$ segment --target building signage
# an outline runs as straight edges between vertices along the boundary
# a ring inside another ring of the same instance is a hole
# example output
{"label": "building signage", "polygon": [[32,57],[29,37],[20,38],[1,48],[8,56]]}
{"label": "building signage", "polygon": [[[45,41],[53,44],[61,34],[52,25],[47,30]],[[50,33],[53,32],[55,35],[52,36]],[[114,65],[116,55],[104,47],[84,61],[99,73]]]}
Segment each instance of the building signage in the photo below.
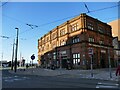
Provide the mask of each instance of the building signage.
{"label": "building signage", "polygon": [[101,53],[106,53],[106,51],[105,50],[101,50]]}

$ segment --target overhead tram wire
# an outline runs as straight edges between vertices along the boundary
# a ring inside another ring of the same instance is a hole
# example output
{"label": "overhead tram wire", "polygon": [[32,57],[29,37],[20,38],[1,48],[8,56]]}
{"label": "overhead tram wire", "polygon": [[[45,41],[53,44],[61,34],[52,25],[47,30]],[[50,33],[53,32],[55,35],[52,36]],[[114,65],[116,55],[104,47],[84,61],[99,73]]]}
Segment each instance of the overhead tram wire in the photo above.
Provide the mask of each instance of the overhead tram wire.
{"label": "overhead tram wire", "polygon": [[20,23],[25,25],[27,23],[25,22],[12,17],[8,16],[4,14],[1,16],[3,16],[10,19]]}
{"label": "overhead tram wire", "polygon": [[2,7],[8,3],[9,2],[4,2],[6,3],[3,3],[0,7]]}
{"label": "overhead tram wire", "polygon": [[101,9],[93,10],[86,13],[89,13],[99,11],[101,11],[107,9],[114,8],[118,6],[120,6],[120,4],[116,5],[113,6],[107,7]]}
{"label": "overhead tram wire", "polygon": [[[81,14],[79,14],[71,16],[61,19],[50,22],[42,24],[38,26],[36,24],[37,27],[32,28],[34,27],[31,27],[31,25],[33,24],[29,24],[28,26],[30,26],[31,28],[32,29],[28,29],[20,33],[19,34],[19,35],[24,33],[35,28],[39,28],[43,26],[44,26],[54,23],[61,21],[66,19],[76,17],[74,16],[79,16]],[[104,10],[107,9],[114,8],[118,6],[120,6],[120,4],[112,6],[99,9],[95,10],[91,10],[91,11],[88,9],[87,10],[86,14],[87,13],[91,13]],[[21,21],[14,18],[9,17],[13,20],[17,20],[15,21],[21,22]],[[88,8],[87,6],[86,6],[85,4],[86,8]],[[28,25],[26,23],[23,24],[25,24]],[[8,15],[7,17],[9,18]],[[5,16],[5,15],[4,14],[4,16]],[[23,23],[23,22],[22,21],[22,23]]]}
{"label": "overhead tram wire", "polygon": [[[47,23],[39,25],[37,28],[51,24],[57,22],[70,18],[81,15],[79,14],[71,16],[61,19],[57,20]],[[114,7],[120,6],[120,4],[116,5],[109,7],[104,8],[95,10],[91,10],[91,12],[88,8],[86,4],[86,7],[88,11],[85,13],[90,13],[99,11],[111,8],[116,8]],[[23,32],[21,33],[27,32],[27,30],[26,30]]]}
{"label": "overhead tram wire", "polygon": [[91,12],[90,11],[86,3],[84,2],[83,2],[85,6],[85,8],[86,8],[88,12],[87,13]]}

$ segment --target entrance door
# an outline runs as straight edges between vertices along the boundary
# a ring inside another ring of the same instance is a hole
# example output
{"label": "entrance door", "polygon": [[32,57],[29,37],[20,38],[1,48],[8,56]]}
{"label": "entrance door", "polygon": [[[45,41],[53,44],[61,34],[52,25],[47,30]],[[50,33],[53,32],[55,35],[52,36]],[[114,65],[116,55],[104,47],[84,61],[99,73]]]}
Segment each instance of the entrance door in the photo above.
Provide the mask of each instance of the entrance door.
{"label": "entrance door", "polygon": [[67,66],[67,56],[62,56],[62,68],[66,68]]}
{"label": "entrance door", "polygon": [[105,65],[105,59],[106,61],[105,54],[106,53],[101,53],[101,67],[103,68],[107,67]]}

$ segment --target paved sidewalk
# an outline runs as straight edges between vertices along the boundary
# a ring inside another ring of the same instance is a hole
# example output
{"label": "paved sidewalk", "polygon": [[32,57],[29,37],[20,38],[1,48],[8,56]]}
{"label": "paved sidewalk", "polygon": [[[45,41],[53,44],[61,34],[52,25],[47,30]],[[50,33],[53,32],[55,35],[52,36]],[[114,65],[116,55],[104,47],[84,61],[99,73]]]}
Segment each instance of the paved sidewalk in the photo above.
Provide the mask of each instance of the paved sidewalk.
{"label": "paved sidewalk", "polygon": [[[85,78],[96,79],[107,80],[118,81],[117,76],[115,76],[115,69],[112,69],[112,73],[111,71],[112,75],[112,78],[110,78],[110,73],[108,68],[104,69],[94,69],[93,72],[93,77],[91,77],[91,70],[73,70],[59,69],[53,70],[49,69],[37,68],[33,68],[29,69],[24,70],[26,71],[22,70],[19,70],[21,69],[17,70],[16,74],[32,75],[47,76],[54,76],[66,78]],[[14,73],[14,71],[10,71],[10,73]]]}

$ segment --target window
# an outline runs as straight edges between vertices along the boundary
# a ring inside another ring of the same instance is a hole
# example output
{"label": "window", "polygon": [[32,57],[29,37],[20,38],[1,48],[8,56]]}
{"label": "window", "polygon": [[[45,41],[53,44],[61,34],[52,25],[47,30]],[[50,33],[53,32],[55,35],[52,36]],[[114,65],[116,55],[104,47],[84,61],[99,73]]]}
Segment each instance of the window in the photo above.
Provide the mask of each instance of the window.
{"label": "window", "polygon": [[90,22],[87,23],[87,28],[93,30],[94,30],[94,27],[92,23]]}
{"label": "window", "polygon": [[89,37],[88,41],[91,42],[95,42],[94,38],[93,37]]}
{"label": "window", "polygon": [[39,47],[38,52],[41,52],[41,49]]}
{"label": "window", "polygon": [[46,47],[46,50],[50,49],[49,48],[49,43]]}
{"label": "window", "polygon": [[102,28],[104,27],[98,26],[98,32],[103,33],[104,33],[105,30]]}
{"label": "window", "polygon": [[107,29],[109,30],[105,30],[107,31],[107,35],[111,36],[112,35],[111,30]]}
{"label": "window", "polygon": [[42,45],[41,41],[39,41],[39,45]]}
{"label": "window", "polygon": [[78,23],[74,23],[76,24],[71,25],[71,30],[72,32],[77,30],[78,28]]}
{"label": "window", "polygon": [[44,47],[43,48],[42,46],[41,51],[44,51]]}
{"label": "window", "polygon": [[61,40],[60,42],[60,46],[66,45],[66,41],[65,40]]}
{"label": "window", "polygon": [[63,30],[60,30],[60,36],[65,35],[65,29],[61,29]]}
{"label": "window", "polygon": [[56,42],[53,42],[52,47],[55,48],[56,46]]}
{"label": "window", "polygon": [[53,56],[54,61],[56,58],[56,53],[54,51]]}
{"label": "window", "polygon": [[52,39],[55,39],[57,36],[57,34],[55,33],[52,34]]}
{"label": "window", "polygon": [[46,41],[48,42],[49,41],[49,37],[45,38],[48,39]]}
{"label": "window", "polygon": [[104,41],[102,40],[99,41],[100,44],[104,44]]}
{"label": "window", "polygon": [[80,54],[78,53],[74,54],[73,55],[73,64],[76,65],[80,65]]}
{"label": "window", "polygon": [[72,42],[73,43],[75,43],[80,42],[80,38],[78,37],[73,37]]}
{"label": "window", "polygon": [[45,40],[42,40],[42,44],[44,44]]}

